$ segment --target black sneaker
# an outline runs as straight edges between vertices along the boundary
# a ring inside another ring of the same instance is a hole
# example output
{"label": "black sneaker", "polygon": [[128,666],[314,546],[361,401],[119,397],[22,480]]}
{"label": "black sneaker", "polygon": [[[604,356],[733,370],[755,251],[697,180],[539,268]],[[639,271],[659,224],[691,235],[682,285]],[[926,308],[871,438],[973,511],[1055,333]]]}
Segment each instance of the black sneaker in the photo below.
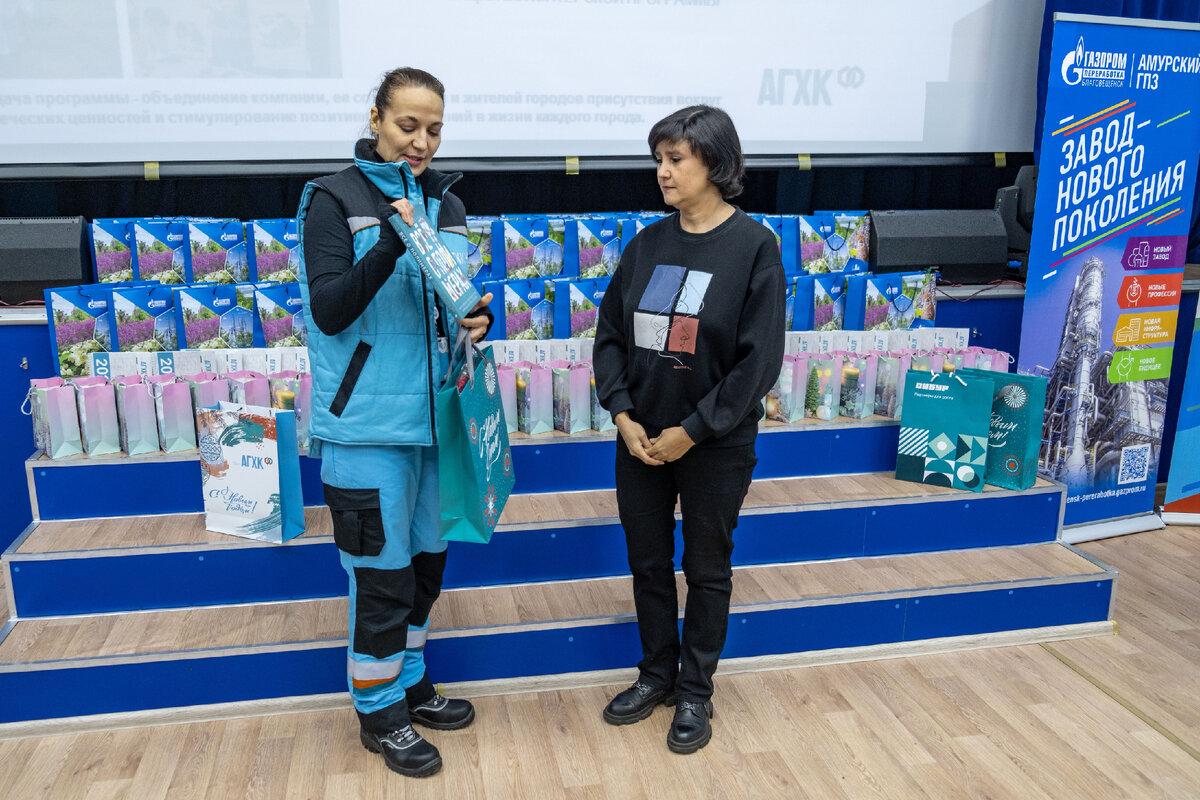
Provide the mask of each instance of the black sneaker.
{"label": "black sneaker", "polygon": [[676,705],[676,711],[667,738],[668,748],[675,753],[686,754],[693,753],[706,745],[711,740],[712,730],[709,720],[714,714],[712,702],[698,702],[681,700]]}
{"label": "black sneaker", "polygon": [[475,719],[475,712],[472,704],[468,700],[447,698],[435,691],[433,697],[423,703],[409,706],[409,716],[412,722],[440,730],[456,730],[467,726]]}
{"label": "black sneaker", "polygon": [[653,687],[639,679],[632,686],[616,695],[603,710],[603,719],[610,724],[617,725],[633,724],[650,716],[655,706],[660,703],[667,706],[675,705],[674,692],[670,689]]}
{"label": "black sneaker", "polygon": [[439,771],[442,765],[442,760],[436,747],[424,739],[409,725],[385,735],[376,735],[360,727],[360,740],[364,748],[374,753],[381,753],[387,767],[393,771],[409,777],[428,777]]}

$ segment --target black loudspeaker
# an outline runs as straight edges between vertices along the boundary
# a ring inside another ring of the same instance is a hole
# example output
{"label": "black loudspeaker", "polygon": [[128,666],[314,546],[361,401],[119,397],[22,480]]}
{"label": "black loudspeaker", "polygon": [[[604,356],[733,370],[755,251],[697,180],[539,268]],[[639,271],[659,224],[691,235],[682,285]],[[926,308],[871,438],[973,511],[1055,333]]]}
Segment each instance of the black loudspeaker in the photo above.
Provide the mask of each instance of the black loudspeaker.
{"label": "black loudspeaker", "polygon": [[872,211],[869,248],[870,270],[877,273],[914,271],[932,267],[938,267],[941,280],[951,283],[986,283],[1004,277],[1008,258],[1008,239],[1002,218],[994,209],[972,210]]}
{"label": "black loudspeaker", "polygon": [[90,283],[92,272],[85,219],[81,217],[61,217],[57,218],[0,218],[0,301],[10,305],[43,298],[43,290],[50,287]]}

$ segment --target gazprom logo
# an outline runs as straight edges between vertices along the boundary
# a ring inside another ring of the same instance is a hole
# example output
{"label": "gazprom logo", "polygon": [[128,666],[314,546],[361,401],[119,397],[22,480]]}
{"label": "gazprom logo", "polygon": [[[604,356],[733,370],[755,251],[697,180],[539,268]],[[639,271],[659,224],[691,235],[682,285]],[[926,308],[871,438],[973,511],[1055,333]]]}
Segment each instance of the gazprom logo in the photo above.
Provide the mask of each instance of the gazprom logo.
{"label": "gazprom logo", "polygon": [[1062,63],[1061,70],[1063,81],[1068,85],[1076,85],[1081,81],[1082,75],[1081,67],[1085,53],[1084,42],[1082,36],[1078,41],[1075,49],[1067,54]]}
{"label": "gazprom logo", "polygon": [[168,242],[177,242],[182,241],[183,237],[181,234],[168,234],[166,238]]}
{"label": "gazprom logo", "polygon": [[222,234],[219,239],[223,242],[231,242],[235,241],[239,238],[236,234],[231,233],[227,234]]}
{"label": "gazprom logo", "polygon": [[1127,76],[1128,54],[1121,52],[1087,50],[1081,36],[1074,49],[1064,57],[1061,67],[1061,74],[1064,82],[1068,85],[1076,85],[1082,82],[1090,86],[1112,86],[1125,82]]}
{"label": "gazprom logo", "polygon": [[86,307],[90,310],[101,309],[107,309],[107,301],[89,300]]}
{"label": "gazprom logo", "polygon": [[222,307],[230,305],[231,300],[224,298],[215,298],[213,301],[213,307]]}
{"label": "gazprom logo", "polygon": [[149,300],[147,304],[149,308],[161,308],[166,306],[167,302],[164,300]]}

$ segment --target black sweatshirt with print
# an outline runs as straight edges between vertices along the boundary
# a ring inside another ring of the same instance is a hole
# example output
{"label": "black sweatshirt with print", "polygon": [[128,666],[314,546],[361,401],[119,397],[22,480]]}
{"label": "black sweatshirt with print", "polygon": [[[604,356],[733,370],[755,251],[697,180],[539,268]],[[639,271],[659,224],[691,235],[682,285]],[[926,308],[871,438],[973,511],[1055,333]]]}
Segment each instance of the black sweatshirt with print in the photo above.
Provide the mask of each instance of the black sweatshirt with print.
{"label": "black sweatshirt with print", "polygon": [[761,401],[780,374],[784,345],[785,280],[777,243],[769,230],[736,208],[732,216],[713,230],[697,235],[681,229],[678,212],[645,228],[628,244],[601,304],[594,350],[594,365],[599,402],[614,416],[625,410],[654,438],[665,428],[681,425],[697,446],[732,446],[752,442],[763,411]]}

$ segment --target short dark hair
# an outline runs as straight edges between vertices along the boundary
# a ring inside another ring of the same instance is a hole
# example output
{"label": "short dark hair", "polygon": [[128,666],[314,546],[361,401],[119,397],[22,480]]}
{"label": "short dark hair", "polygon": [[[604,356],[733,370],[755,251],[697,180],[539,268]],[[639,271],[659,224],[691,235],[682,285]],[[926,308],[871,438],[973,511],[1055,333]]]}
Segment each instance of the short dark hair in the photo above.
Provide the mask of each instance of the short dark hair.
{"label": "short dark hair", "polygon": [[374,105],[382,114],[389,106],[392,95],[395,90],[401,88],[412,87],[428,89],[436,94],[444,101],[445,90],[442,82],[430,73],[420,69],[411,67],[400,67],[392,70],[384,74],[376,91]]}
{"label": "short dark hair", "polygon": [[692,150],[709,169],[708,179],[719,189],[723,199],[729,200],[742,193],[745,164],[739,138],[732,120],[724,110],[706,105],[695,105],[678,110],[655,124],[649,133],[648,142],[651,153],[664,141],[686,141]]}

